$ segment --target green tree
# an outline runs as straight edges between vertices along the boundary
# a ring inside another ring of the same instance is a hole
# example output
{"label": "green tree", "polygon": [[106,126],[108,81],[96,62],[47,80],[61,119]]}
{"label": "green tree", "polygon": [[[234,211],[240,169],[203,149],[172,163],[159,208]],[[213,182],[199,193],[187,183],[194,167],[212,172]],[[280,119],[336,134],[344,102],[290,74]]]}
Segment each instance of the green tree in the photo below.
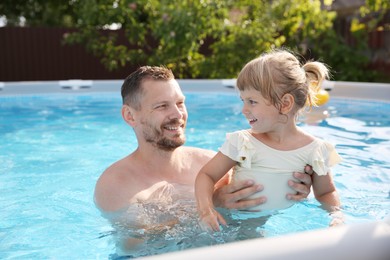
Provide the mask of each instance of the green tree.
{"label": "green tree", "polygon": [[213,38],[214,42],[210,46],[211,53],[201,66],[201,74],[211,78],[229,78],[236,77],[244,64],[250,60],[258,56],[263,52],[273,47],[280,47],[284,42],[283,38],[277,35],[274,23],[274,19],[269,11],[270,7],[269,1],[256,1],[254,4],[253,1],[236,1],[234,5],[229,6],[229,14],[223,24],[223,30]]}
{"label": "green tree", "polygon": [[275,24],[276,24],[278,33],[285,38],[285,44],[292,49],[304,55],[308,54],[312,48],[318,47],[312,44],[311,45],[312,40],[317,38],[332,29],[334,19],[337,13],[321,8],[321,1],[299,0],[292,1],[284,0],[278,0],[272,2],[272,11],[273,17],[277,17]]}
{"label": "green tree", "polygon": [[[66,41],[83,44],[96,55],[100,56],[106,67],[113,69],[130,64],[165,64],[174,71],[177,76],[184,78],[228,78],[235,77],[246,62],[254,58],[264,51],[274,47],[286,46],[298,52],[306,59],[320,59],[329,64],[334,70],[335,79],[354,78],[355,75],[365,75],[360,71],[368,63],[366,57],[343,44],[332,28],[336,14],[321,7],[321,1],[299,0],[251,1],[247,0],[231,1],[214,0],[192,1],[180,1],[176,3],[166,0],[110,1],[87,0],[77,2],[78,31],[68,36]],[[118,31],[108,30],[110,24],[120,25],[123,35],[120,41]]]}
{"label": "green tree", "polygon": [[325,8],[322,8],[320,1],[296,0],[294,2],[286,0],[273,1],[273,11],[275,17],[288,17],[288,19],[280,19],[278,23],[279,28],[278,32],[286,38],[285,43],[288,47],[296,51],[301,54],[303,60],[315,59],[320,60],[328,64],[332,72],[333,79],[340,80],[348,79],[357,81],[360,80],[359,75],[366,77],[369,75],[361,73],[361,70],[368,64],[369,60],[364,55],[365,43],[361,41],[353,48],[346,43],[344,39],[337,34],[333,27],[336,17],[336,13],[331,11],[326,11],[333,1],[325,2]]}
{"label": "green tree", "polygon": [[[213,1],[209,0],[199,1],[140,0],[136,1],[121,1],[87,0],[78,2],[77,15],[80,21],[77,25],[78,31],[67,36],[66,42],[82,43],[93,53],[102,57],[102,62],[110,69],[115,69],[119,66],[124,66],[129,63],[135,64],[144,63],[157,65],[162,64],[166,65],[181,77],[195,77],[199,75],[199,64],[205,61],[205,55],[200,51],[209,36],[218,35],[222,29],[223,20],[227,17],[226,7],[230,1]],[[119,41],[118,36],[118,31],[109,30],[110,25],[119,25],[125,41]]]}
{"label": "green tree", "polygon": [[6,19],[6,26],[43,26],[41,25],[50,26],[65,27],[69,28],[74,26],[75,22],[74,17],[74,8],[73,1],[64,2],[60,3],[56,0],[2,0],[0,3],[0,16],[4,16]]}
{"label": "green tree", "polygon": [[379,23],[388,12],[390,4],[388,0],[367,0],[351,24],[351,31],[358,40],[352,46],[346,43],[333,27],[337,18],[335,12],[329,11],[333,0],[256,0],[185,0],[181,1],[161,0],[70,0],[60,3],[54,0],[33,0],[21,1],[5,0],[0,3],[0,16],[6,16],[8,26],[20,26],[20,17],[25,18],[25,26],[58,26],[76,29],[64,36],[64,41],[69,44],[82,44],[91,52],[100,58],[103,64],[111,70],[128,65],[152,64],[156,65],[163,64],[172,69],[179,78],[234,78],[246,62],[268,49],[281,46],[286,46],[302,55],[302,59],[320,59],[331,66],[335,80],[374,81],[378,75],[367,70],[370,60],[368,55],[369,51],[367,44],[368,34],[375,30],[389,30],[389,25]]}
{"label": "green tree", "polygon": [[[234,8],[229,11],[234,11],[239,14],[226,28],[224,32],[211,47],[212,49],[212,54],[205,62],[209,71],[213,71],[209,76],[214,78],[227,77],[235,77],[244,64],[249,60],[254,58],[263,52],[271,48],[285,46],[305,56],[309,57],[313,49],[318,47],[310,43],[319,36],[332,29],[333,21],[336,14],[322,9],[320,1],[302,0],[276,0],[272,1],[236,1]],[[213,67],[217,69],[212,70]]]}
{"label": "green tree", "polygon": [[345,38],[338,34],[336,30],[330,30],[323,33],[312,39],[312,44],[318,47],[315,54],[321,57],[331,65],[335,80],[356,81],[375,81],[386,80],[384,76],[375,71],[369,69],[371,51],[368,45],[369,33],[378,30],[389,30],[389,24],[380,24],[385,14],[389,13],[390,3],[386,0],[366,0],[365,5],[361,6],[351,22],[350,31],[355,40],[353,44],[347,43]]}
{"label": "green tree", "polygon": [[[192,1],[179,1],[175,3],[168,0],[111,1],[86,0],[77,2],[78,31],[69,35],[66,40],[69,43],[82,43],[96,55],[100,55],[104,64],[110,69],[115,69],[128,63],[165,64],[175,72],[179,77],[228,78],[235,77],[244,63],[268,49],[285,45],[302,52],[302,48],[295,48],[295,46],[304,46],[305,42],[319,34],[331,28],[332,15],[320,9],[320,1],[302,0],[295,1],[293,5],[290,0],[268,1],[254,1],[244,0],[236,1],[214,0]],[[108,30],[110,24],[119,24],[124,35],[125,41],[118,39],[118,31]]]}

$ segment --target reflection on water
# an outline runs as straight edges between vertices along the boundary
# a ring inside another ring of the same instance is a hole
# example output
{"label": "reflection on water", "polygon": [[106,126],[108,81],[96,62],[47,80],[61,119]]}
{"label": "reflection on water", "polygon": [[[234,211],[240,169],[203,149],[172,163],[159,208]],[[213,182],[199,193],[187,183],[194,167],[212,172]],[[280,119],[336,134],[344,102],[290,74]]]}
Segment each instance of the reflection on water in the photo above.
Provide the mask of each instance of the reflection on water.
{"label": "reflection on water", "polygon": [[[14,97],[0,98],[0,207],[0,259],[106,259],[115,253],[116,248],[114,240],[121,236],[147,238],[132,255],[156,254],[186,248],[217,244],[254,237],[271,237],[328,227],[329,215],[321,209],[311,193],[307,201],[299,203],[266,219],[232,220],[235,216],[226,217],[230,224],[223,231],[212,235],[202,232],[198,227],[194,201],[189,197],[165,196],[173,191],[165,186],[159,201],[143,203],[121,212],[131,224],[140,223],[135,229],[127,231],[124,224],[118,225],[117,233],[96,208],[93,202],[93,190],[97,179],[108,165],[130,153],[136,146],[136,140],[132,131],[123,121],[120,115],[121,99],[117,92],[91,95],[51,95],[28,97]],[[333,169],[335,183],[340,195],[347,224],[351,224],[386,219],[390,213],[390,159],[390,103],[340,99],[332,98],[327,105],[319,108],[328,111],[328,117],[322,118],[323,114],[316,114],[311,123],[302,121],[301,126],[307,131],[334,144],[344,160]],[[238,96],[229,94],[186,93],[187,108],[190,114],[187,130],[187,145],[217,150],[225,139],[225,133],[247,128],[248,124],[241,113],[242,104]],[[160,223],[159,229],[151,229],[156,223]],[[183,194],[192,194],[187,187],[180,187],[188,192]],[[118,215],[115,223],[120,223]],[[172,199],[172,205],[167,202]]]}
{"label": "reflection on water", "polygon": [[193,187],[183,186],[185,185],[163,183],[151,195],[147,201],[138,202],[132,205],[127,209],[109,216],[116,220],[114,225],[115,231],[111,234],[117,245],[117,254],[110,257],[114,259],[123,255],[130,257],[136,257],[157,254],[185,249],[218,244],[253,238],[262,237],[262,231],[260,228],[266,221],[268,217],[258,217],[253,213],[251,217],[244,219],[237,219],[237,212],[232,212],[225,210],[219,209],[228,222],[228,226],[222,228],[222,232],[212,233],[202,231],[198,223],[198,217],[193,192]]}

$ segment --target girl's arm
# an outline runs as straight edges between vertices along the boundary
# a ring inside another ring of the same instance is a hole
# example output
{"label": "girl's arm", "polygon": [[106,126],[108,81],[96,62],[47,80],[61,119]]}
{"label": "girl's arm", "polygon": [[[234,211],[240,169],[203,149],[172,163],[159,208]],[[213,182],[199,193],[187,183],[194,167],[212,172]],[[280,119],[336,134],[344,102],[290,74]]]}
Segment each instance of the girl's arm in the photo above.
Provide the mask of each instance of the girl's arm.
{"label": "girl's arm", "polygon": [[341,211],[341,205],[337,191],[333,181],[332,174],[330,170],[326,175],[320,176],[315,173],[312,175],[313,181],[313,191],[316,199],[321,203],[323,208],[327,210],[332,218],[330,226],[333,226],[344,223],[344,219],[343,215]]}
{"label": "girl's arm", "polygon": [[220,223],[226,226],[226,222],[220,214],[215,210],[213,202],[213,194],[215,185],[236,163],[235,161],[226,156],[220,152],[218,152],[200,171],[197,176],[195,183],[195,193],[197,201],[198,212],[200,217],[201,223],[205,229],[209,230],[220,231],[219,224]]}

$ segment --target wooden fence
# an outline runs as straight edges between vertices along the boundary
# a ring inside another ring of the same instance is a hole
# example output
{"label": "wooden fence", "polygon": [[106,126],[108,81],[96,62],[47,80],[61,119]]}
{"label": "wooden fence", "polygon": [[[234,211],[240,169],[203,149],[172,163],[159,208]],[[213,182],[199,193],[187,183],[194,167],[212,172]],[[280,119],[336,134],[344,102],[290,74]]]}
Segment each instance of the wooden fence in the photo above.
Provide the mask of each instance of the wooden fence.
{"label": "wooden fence", "polygon": [[69,32],[69,30],[60,28],[31,28],[9,27],[2,27],[0,30],[0,81],[24,81],[47,80],[86,79],[123,79],[135,68],[130,66],[125,69],[110,72],[100,63],[98,58],[88,53],[81,45],[64,45],[62,42],[63,34]]}

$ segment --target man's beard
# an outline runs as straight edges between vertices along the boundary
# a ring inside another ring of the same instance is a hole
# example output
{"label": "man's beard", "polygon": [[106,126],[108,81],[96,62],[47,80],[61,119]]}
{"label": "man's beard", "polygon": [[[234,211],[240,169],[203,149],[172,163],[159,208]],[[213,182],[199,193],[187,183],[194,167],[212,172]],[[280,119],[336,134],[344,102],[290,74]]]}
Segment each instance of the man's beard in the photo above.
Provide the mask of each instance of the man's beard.
{"label": "man's beard", "polygon": [[[143,131],[143,135],[146,141],[152,144],[158,148],[159,149],[166,151],[172,151],[177,148],[181,146],[185,143],[186,140],[184,135],[176,135],[171,139],[167,138],[163,136],[163,130],[156,128],[145,122],[141,123],[148,128]],[[178,119],[174,119],[165,124],[161,127],[162,129],[167,125],[178,125],[179,121]]]}

